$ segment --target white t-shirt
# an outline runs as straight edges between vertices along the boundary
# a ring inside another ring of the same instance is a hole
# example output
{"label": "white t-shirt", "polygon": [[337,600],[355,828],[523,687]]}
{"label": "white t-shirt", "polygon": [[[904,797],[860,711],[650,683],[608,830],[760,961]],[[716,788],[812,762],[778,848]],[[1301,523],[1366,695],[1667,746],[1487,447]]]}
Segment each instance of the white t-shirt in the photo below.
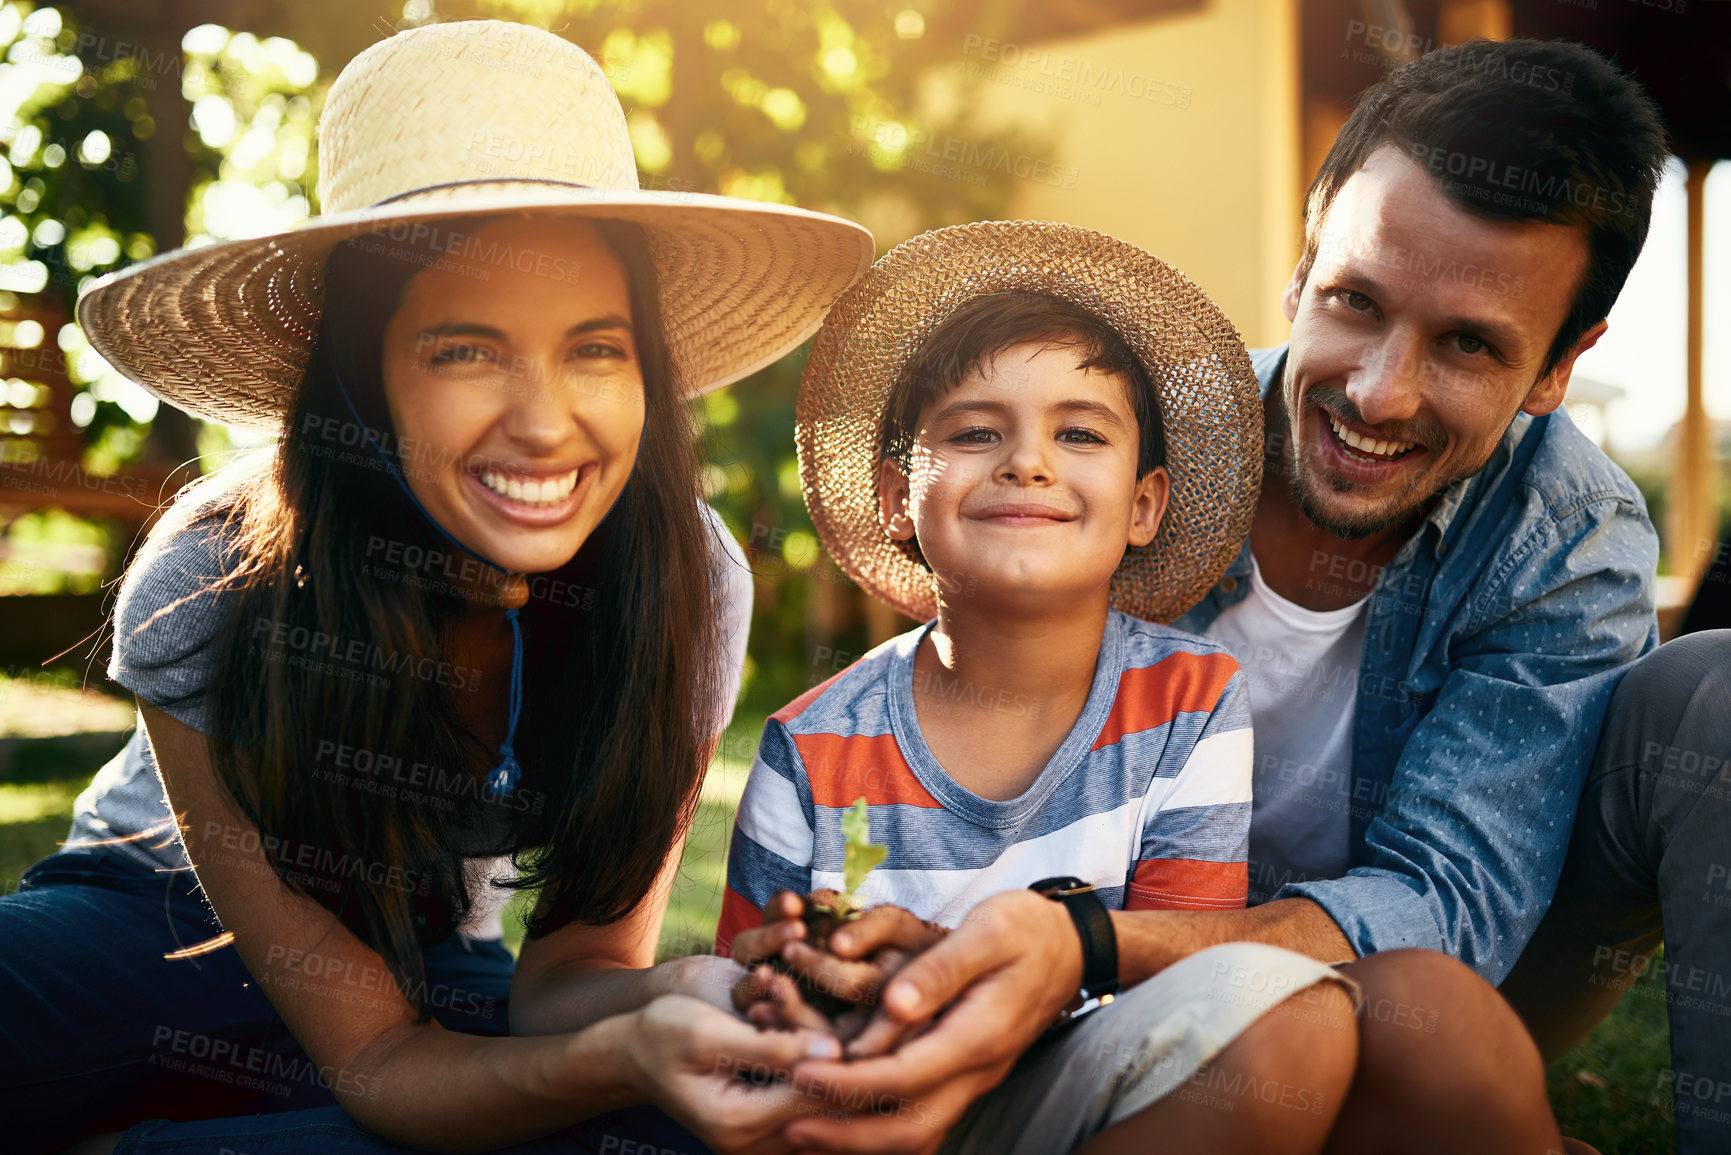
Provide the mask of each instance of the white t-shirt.
{"label": "white t-shirt", "polygon": [[1351,741],[1368,597],[1336,611],[1312,611],[1286,600],[1269,588],[1253,558],[1250,594],[1218,616],[1204,635],[1225,646],[1241,665],[1247,678],[1254,731],[1253,811],[1250,829],[1250,903],[1268,901],[1285,883],[1341,877],[1349,868]]}

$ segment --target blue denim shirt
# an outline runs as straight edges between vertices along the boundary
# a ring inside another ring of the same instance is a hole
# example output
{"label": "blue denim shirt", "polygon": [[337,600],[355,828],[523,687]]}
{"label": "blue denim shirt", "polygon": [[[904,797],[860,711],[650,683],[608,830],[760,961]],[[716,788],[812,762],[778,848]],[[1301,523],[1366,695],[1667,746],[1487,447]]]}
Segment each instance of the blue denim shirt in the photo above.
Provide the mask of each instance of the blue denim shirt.
{"label": "blue denim shirt", "polygon": [[[1306,897],[1326,909],[1359,954],[1416,946],[1453,954],[1494,984],[1506,977],[1552,899],[1608,700],[1625,667],[1657,644],[1654,592],[1658,541],[1637,488],[1560,410],[1547,417],[1518,416],[1483,470],[1448,487],[1379,578],[1370,597],[1351,742],[1350,870],[1342,878],[1289,883],[1275,897]],[[1249,542],[1210,594],[1173,624],[1199,634],[1250,591]],[[1286,347],[1252,353],[1264,397],[1281,380]]]}

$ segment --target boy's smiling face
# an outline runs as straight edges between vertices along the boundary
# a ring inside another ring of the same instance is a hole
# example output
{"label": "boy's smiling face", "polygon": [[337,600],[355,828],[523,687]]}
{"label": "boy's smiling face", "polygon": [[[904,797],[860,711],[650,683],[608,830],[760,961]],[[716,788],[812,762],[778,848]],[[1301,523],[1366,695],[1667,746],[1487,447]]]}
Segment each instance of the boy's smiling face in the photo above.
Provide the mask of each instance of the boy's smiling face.
{"label": "boy's smiling face", "polygon": [[1127,545],[1145,545],[1154,538],[1167,503],[1169,482],[1163,467],[1137,478],[1139,431],[1122,375],[1080,368],[1077,350],[1040,343],[1017,345],[997,353],[921,410],[909,457],[910,477],[892,460],[882,462],[879,489],[883,528],[894,540],[916,540],[929,566],[940,576],[940,605],[948,600],[943,591],[961,585],[990,600],[1061,605],[1089,595],[1104,598]]}

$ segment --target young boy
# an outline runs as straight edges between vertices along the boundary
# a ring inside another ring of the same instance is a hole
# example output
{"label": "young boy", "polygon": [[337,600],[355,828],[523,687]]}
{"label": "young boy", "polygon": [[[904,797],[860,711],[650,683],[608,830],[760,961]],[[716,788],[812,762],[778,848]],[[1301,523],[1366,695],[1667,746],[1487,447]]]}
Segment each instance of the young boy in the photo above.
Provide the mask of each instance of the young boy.
{"label": "young boy", "polygon": [[[841,814],[862,796],[873,841],[889,849],[858,895],[881,911],[884,903],[932,924],[937,936],[988,896],[1047,880],[1039,889],[1070,906],[1082,938],[1084,990],[1092,1004],[1111,1003],[1118,990],[1110,921],[1099,909],[1220,909],[1244,905],[1252,769],[1245,682],[1222,647],[1154,622],[1178,615],[1215,582],[1243,542],[1256,496],[1261,450],[1257,388],[1239,339],[1198,289],[1148,255],[1110,238],[1061,225],[998,222],[937,231],[899,247],[831,313],[806,370],[800,397],[800,457],[809,509],[831,556],[865,589],[916,619],[934,620],[877,648],[770,717],[739,809],[717,942],[718,953],[798,962],[799,901],[781,893],[842,888]],[[1100,1014],[1081,1015],[1063,1047],[1082,1047],[1091,1062],[1065,1064],[1061,1047],[1042,1060],[1041,1093],[980,1101],[965,1130],[979,1150],[1062,1151],[1160,1100],[1279,1000],[1221,991],[1202,972],[1212,964],[1179,964],[1120,996]],[[1306,1072],[1317,1101],[1329,1107],[1281,1125],[1294,1150],[1319,1147],[1350,1077],[1351,1017],[1329,1001],[1310,1027]],[[1284,995],[1334,976],[1312,959],[1242,943],[1211,950],[1248,952]],[[778,983],[778,1011],[750,1008],[758,1023],[810,1020],[788,982],[759,970],[759,993]],[[850,1044],[850,1055],[880,1051],[894,1033],[871,1032]],[[1122,1054],[1157,1056],[1130,1077]]]}
{"label": "young boy", "polygon": [[[864,796],[874,840],[889,846],[888,859],[867,878],[862,898],[903,906],[924,919],[952,926],[981,898],[1055,874],[1080,875],[1111,909],[1243,907],[1251,800],[1251,730],[1244,678],[1222,647],[1113,609],[1110,587],[1119,567],[1159,565],[1148,553],[1170,501],[1164,432],[1149,376],[1121,337],[1095,315],[1053,297],[992,292],[961,305],[933,334],[891,391],[878,444],[883,535],[941,577],[935,621],[892,640],[770,717],[739,811],[717,948],[725,950],[738,930],[756,926],[772,893],[842,887],[841,813]],[[862,582],[900,607],[918,591],[880,590]],[[1168,542],[1166,553],[1181,556],[1191,542]],[[1222,458],[1222,473],[1246,468]],[[1216,577],[1208,557],[1192,562]]]}

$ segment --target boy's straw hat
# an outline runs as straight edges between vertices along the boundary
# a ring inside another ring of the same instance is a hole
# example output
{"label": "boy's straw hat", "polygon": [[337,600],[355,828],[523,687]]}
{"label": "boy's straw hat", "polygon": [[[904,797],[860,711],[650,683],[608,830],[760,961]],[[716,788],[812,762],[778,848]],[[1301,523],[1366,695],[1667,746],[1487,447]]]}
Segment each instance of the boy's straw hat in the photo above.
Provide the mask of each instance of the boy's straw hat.
{"label": "boy's straw hat", "polygon": [[815,526],[836,564],[867,591],[919,621],[935,616],[938,577],[903,552],[880,526],[877,482],[879,431],[889,393],[904,369],[934,329],[961,305],[983,294],[1020,290],[1058,298],[1098,315],[1122,336],[1148,369],[1163,412],[1172,498],[1156,536],[1148,546],[1130,549],[1111,581],[1111,604],[1144,620],[1170,621],[1198,602],[1237,555],[1248,532],[1259,492],[1263,458],[1262,407],[1256,378],[1237,330],[1195,284],[1155,257],[1103,233],[1050,222],[1000,221],[938,229],[918,236],[889,251],[836,305],[819,333],[802,378],[796,412],[796,438],[804,496]]}
{"label": "boy's straw hat", "polygon": [[487,20],[432,25],[400,33],[372,46],[347,64],[329,91],[319,129],[321,216],[289,232],[170,253],[103,279],[80,300],[78,318],[97,353],[166,401],[205,417],[244,425],[278,427],[302,379],[319,315],[324,262],[338,242],[374,231],[383,243],[432,236],[449,245],[463,232],[463,218],[530,211],[638,222],[645,230],[656,269],[667,344],[686,388],[695,393],[732,382],[777,359],[816,329],[828,304],[870,264],[870,233],[850,221],[782,205],[690,193],[641,191],[625,117],[606,76],[585,52],[551,33],[519,24]]}

